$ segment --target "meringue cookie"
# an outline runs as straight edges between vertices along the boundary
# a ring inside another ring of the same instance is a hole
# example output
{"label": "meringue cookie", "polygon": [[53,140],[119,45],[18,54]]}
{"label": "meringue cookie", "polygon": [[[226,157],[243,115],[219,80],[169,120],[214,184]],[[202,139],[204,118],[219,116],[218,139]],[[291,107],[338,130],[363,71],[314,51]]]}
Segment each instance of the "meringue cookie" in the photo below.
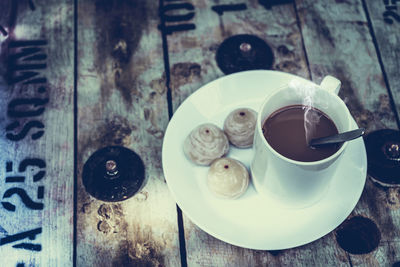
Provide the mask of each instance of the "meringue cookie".
{"label": "meringue cookie", "polygon": [[192,130],[185,140],[183,148],[185,155],[192,161],[197,164],[202,165],[210,165],[212,161],[223,156],[228,153],[229,149],[229,143],[228,139],[224,133],[219,127],[215,125],[210,123],[199,125],[199,126]]}
{"label": "meringue cookie", "polygon": [[247,190],[249,183],[249,174],[246,168],[240,161],[230,158],[221,158],[215,160],[211,165],[208,172],[207,181],[208,188],[218,197],[224,198],[228,198],[232,199],[237,198],[243,194]]}
{"label": "meringue cookie", "polygon": [[244,148],[251,147],[253,143],[254,134],[255,130],[257,117],[257,113],[253,110],[249,108],[240,108],[236,109],[229,114],[225,120],[224,125],[224,131],[228,138],[231,143],[236,146],[240,148]]}

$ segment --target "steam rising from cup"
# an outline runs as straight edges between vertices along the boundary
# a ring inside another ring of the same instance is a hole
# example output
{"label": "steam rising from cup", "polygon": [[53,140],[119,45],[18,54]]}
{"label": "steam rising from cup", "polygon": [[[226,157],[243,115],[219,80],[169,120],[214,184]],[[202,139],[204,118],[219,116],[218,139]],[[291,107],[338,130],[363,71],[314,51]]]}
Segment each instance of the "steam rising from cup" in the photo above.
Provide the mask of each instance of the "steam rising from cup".
{"label": "steam rising from cup", "polygon": [[318,106],[322,107],[327,106],[328,101],[324,101],[315,97],[316,92],[317,88],[314,84],[305,83],[298,80],[293,80],[289,82],[288,86],[294,90],[296,94],[302,98],[302,103],[304,111],[304,126],[307,144],[311,141],[316,130],[316,126],[319,122],[321,117],[318,113],[313,110],[316,105],[317,100],[318,102]]}

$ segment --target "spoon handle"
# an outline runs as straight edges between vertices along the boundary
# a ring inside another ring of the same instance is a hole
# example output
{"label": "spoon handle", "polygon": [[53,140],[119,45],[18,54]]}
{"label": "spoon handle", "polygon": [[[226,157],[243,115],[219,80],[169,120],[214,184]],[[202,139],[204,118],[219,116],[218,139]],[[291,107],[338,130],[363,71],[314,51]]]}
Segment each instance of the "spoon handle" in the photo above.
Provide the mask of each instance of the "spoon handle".
{"label": "spoon handle", "polygon": [[311,146],[315,146],[328,144],[341,143],[347,141],[352,140],[361,136],[365,133],[365,128],[360,128],[355,130],[354,130],[334,135],[320,138],[312,139],[309,144]]}

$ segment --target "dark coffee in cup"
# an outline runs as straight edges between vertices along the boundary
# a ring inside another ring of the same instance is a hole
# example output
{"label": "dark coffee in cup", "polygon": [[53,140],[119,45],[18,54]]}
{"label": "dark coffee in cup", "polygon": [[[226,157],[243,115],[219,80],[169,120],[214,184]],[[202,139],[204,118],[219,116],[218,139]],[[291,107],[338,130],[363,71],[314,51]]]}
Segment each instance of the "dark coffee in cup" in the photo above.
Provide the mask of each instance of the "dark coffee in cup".
{"label": "dark coffee in cup", "polygon": [[340,149],[341,144],[326,145],[316,148],[308,146],[308,141],[317,138],[338,134],[337,128],[332,120],[325,114],[321,111],[313,107],[301,105],[292,105],[281,108],[270,115],[264,122],[262,128],[264,137],[270,146],[278,153],[290,159],[305,162],[310,162],[324,159],[332,155]]}

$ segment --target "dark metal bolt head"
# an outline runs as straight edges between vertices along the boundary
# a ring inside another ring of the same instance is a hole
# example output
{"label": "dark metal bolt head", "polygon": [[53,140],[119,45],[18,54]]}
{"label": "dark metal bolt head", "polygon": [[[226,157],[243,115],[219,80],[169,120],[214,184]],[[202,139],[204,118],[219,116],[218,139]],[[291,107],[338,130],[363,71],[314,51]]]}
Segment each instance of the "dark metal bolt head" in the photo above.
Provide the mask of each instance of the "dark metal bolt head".
{"label": "dark metal bolt head", "polygon": [[237,35],[234,35],[224,40],[219,46],[216,52],[216,59],[218,66],[224,74],[229,74],[242,71],[252,70],[271,69],[274,59],[273,51],[269,45],[262,39],[254,35],[244,34]]}
{"label": "dark metal bolt head", "polygon": [[108,146],[98,150],[92,154],[84,164],[82,174],[82,182],[86,190],[89,194],[97,199],[104,201],[113,202],[126,200],[141,190],[146,181],[145,168],[144,164],[139,155],[133,151],[127,148],[119,146]]}
{"label": "dark metal bolt head", "polygon": [[398,187],[400,184],[400,133],[398,130],[388,129],[381,129],[371,132],[365,136],[365,143],[367,155],[368,167],[368,173],[373,181],[380,185],[390,187],[394,186]]}
{"label": "dark metal bolt head", "polygon": [[113,160],[107,160],[106,163],[106,170],[108,175],[110,176],[114,176],[118,174],[118,172],[117,163]]}
{"label": "dark metal bolt head", "polygon": [[387,144],[385,148],[385,154],[391,159],[400,160],[400,148],[399,144],[395,143],[390,143],[392,144]]}

